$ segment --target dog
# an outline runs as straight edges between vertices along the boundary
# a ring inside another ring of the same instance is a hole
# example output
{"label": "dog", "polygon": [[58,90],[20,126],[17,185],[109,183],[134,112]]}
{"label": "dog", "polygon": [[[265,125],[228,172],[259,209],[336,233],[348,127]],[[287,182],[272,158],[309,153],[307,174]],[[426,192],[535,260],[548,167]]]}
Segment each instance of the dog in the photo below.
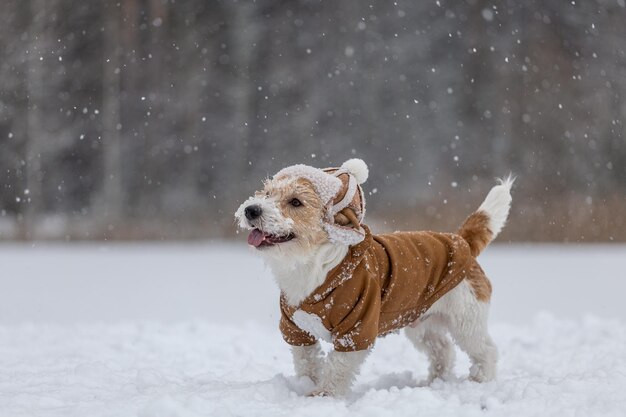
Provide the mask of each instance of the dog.
{"label": "dog", "polygon": [[[305,165],[295,165],[283,169],[264,183],[264,187],[243,203],[235,213],[239,226],[250,231],[248,243],[258,251],[269,266],[281,291],[280,305],[281,311],[280,329],[285,341],[291,345],[296,376],[308,377],[317,385],[312,396],[344,396],[349,393],[353,382],[377,337],[402,329],[416,348],[428,356],[430,363],[427,383],[451,376],[455,358],[453,340],[471,358],[470,379],[479,382],[491,381],[496,377],[497,349],[488,332],[487,322],[492,287],[475,257],[496,237],[506,223],[512,199],[510,192],[514,180],[510,176],[492,188],[479,208],[465,220],[456,234],[429,232],[398,232],[373,236],[364,224],[365,200],[361,186],[366,180],[369,172],[366,164],[360,159],[351,159],[338,168],[319,169]],[[334,349],[324,356],[319,340],[331,342]]]}

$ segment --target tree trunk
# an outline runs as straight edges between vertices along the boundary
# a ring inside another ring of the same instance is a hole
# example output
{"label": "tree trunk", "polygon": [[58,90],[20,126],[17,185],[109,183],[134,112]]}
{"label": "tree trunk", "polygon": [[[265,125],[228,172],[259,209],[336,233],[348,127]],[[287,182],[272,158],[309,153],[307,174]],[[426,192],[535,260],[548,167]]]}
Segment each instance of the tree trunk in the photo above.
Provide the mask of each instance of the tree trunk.
{"label": "tree trunk", "polygon": [[18,198],[23,199],[23,218],[21,224],[21,236],[26,239],[33,239],[37,237],[36,228],[37,221],[43,210],[43,173],[42,168],[43,146],[46,142],[47,138],[42,122],[43,113],[41,108],[45,99],[46,92],[44,60],[48,58],[47,54],[48,50],[47,18],[50,7],[50,2],[46,0],[31,0],[30,4],[31,24],[29,48],[26,64],[26,87],[28,104],[26,122],[25,159],[26,163],[25,167],[26,187]]}
{"label": "tree trunk", "polygon": [[114,1],[108,1],[104,8],[104,57],[102,106],[103,110],[102,122],[103,172],[104,176],[102,190],[96,209],[101,219],[109,225],[118,221],[122,213],[124,205],[123,171],[122,156],[122,143],[120,133],[121,126],[120,113],[120,41],[119,37],[120,29],[120,12],[119,7]]}

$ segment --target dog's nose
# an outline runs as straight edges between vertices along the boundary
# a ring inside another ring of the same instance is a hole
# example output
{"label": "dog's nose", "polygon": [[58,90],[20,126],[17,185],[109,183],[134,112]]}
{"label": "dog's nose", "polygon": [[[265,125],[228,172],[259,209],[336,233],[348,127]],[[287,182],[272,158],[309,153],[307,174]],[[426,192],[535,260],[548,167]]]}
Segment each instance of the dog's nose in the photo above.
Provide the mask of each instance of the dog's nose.
{"label": "dog's nose", "polygon": [[244,211],[245,211],[245,215],[248,220],[252,220],[256,219],[261,216],[262,212],[262,208],[258,205],[254,204],[256,205],[251,205],[246,207]]}

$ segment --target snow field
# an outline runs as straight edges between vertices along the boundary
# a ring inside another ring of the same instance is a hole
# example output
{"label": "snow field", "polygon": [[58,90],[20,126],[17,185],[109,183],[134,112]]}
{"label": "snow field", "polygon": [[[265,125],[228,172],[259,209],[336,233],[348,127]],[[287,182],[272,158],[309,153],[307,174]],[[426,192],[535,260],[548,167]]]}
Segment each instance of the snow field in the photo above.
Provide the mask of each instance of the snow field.
{"label": "snow field", "polygon": [[455,380],[419,386],[427,371],[426,359],[400,334],[380,339],[366,363],[348,399],[310,398],[304,396],[312,387],[310,380],[294,378],[290,354],[277,329],[277,291],[262,263],[242,246],[206,244],[186,245],[150,245],[1,247],[0,295],[0,417],[113,416],[164,417],[229,416],[559,416],[623,416],[626,409],[626,306],[620,302],[626,286],[618,274],[626,252],[623,246],[581,247],[535,246],[489,247],[480,260],[495,286],[491,331],[500,351],[499,376],[495,382],[480,385],[466,380],[470,361],[459,351]]}
{"label": "snow field", "polygon": [[548,313],[537,315],[529,326],[494,325],[493,334],[501,353],[499,378],[495,382],[480,384],[466,381],[469,360],[462,354],[456,369],[457,379],[449,382],[437,381],[430,386],[420,387],[418,382],[427,375],[425,357],[417,353],[403,336],[394,335],[381,339],[368,359],[351,395],[346,399],[310,398],[303,396],[312,386],[309,380],[293,378],[290,353],[277,330],[251,324],[239,327],[216,325],[195,321],[167,325],[151,323],[83,325],[21,325],[0,327],[0,415],[5,416],[140,416],[144,417],[187,416],[401,416],[578,416],[622,416],[626,407],[626,328],[618,322],[588,318],[578,321],[557,319]]}

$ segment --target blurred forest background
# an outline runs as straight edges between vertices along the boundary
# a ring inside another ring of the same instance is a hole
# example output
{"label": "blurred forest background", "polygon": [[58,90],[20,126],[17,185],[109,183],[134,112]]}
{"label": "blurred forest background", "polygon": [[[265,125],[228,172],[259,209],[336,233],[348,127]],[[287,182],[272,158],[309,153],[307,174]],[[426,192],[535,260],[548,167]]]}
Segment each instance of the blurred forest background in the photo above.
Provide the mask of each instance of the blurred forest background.
{"label": "blurred forest background", "polygon": [[367,2],[356,0],[221,0],[2,0],[0,18],[0,239],[175,239],[235,237],[233,211],[267,177],[286,165],[300,162],[322,167],[337,165],[355,155],[368,161],[372,173],[366,185],[369,221],[379,230],[417,228],[453,230],[482,200],[496,178],[511,171],[517,175],[512,216],[501,240],[544,241],[626,241],[626,0],[523,1],[448,0]]}

